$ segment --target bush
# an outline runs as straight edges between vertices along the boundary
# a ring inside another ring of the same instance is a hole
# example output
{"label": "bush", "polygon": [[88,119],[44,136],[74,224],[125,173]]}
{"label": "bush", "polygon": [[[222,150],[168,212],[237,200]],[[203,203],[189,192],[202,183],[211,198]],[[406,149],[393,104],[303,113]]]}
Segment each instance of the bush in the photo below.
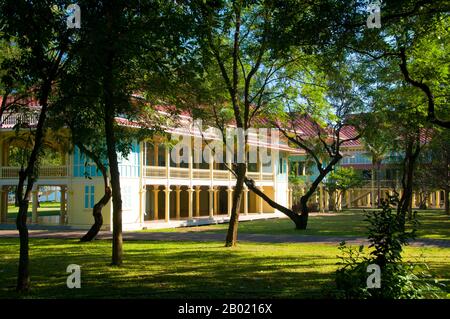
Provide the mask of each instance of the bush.
{"label": "bush", "polygon": [[[366,220],[369,224],[368,237],[370,243],[368,252],[364,252],[364,245],[357,248],[348,247],[344,241],[339,246],[340,253],[340,267],[335,274],[336,289],[334,294],[336,298],[357,299],[375,298],[380,299],[411,299],[436,296],[435,292],[436,286],[429,283],[430,275],[426,263],[417,264],[403,263],[401,254],[403,246],[407,245],[409,240],[414,238],[418,223],[415,214],[409,224],[405,224],[405,218],[397,213],[394,213],[391,206],[398,203],[397,197],[393,196],[389,200],[382,203],[382,210],[366,214]],[[367,288],[367,279],[370,274],[366,270],[371,263],[379,266],[381,271],[381,288]]]}

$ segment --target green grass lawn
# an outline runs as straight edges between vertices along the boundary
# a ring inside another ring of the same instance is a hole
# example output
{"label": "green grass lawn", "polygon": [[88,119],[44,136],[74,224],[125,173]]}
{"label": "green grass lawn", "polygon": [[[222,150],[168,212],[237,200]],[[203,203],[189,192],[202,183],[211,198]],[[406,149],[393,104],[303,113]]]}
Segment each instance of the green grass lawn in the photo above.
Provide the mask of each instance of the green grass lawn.
{"label": "green grass lawn", "polygon": [[[287,218],[241,222],[239,225],[239,233],[262,234],[288,234],[302,236],[325,236],[348,237],[366,237],[367,228],[367,224],[364,220],[365,216],[363,210],[352,210],[348,211],[344,211],[334,214],[327,214],[310,216],[307,229],[302,231],[295,230],[293,222]],[[442,210],[423,210],[418,212],[419,223],[418,238],[450,239],[450,216],[446,215]],[[180,228],[142,230],[149,232],[182,232],[197,231],[217,233],[225,233],[229,224],[217,224],[204,226]]]}
{"label": "green grass lawn", "polygon": [[[26,298],[81,298],[85,297],[110,298],[284,298],[324,298],[324,289],[333,285],[333,273],[337,267],[337,247],[332,245],[310,244],[272,244],[240,243],[237,248],[224,248],[222,242],[213,242],[203,243],[189,242],[129,241],[124,244],[124,265],[120,267],[110,267],[111,242],[103,240],[85,244],[81,244],[74,240],[30,239],[30,250],[32,290]],[[448,261],[450,249],[407,247],[404,254],[406,261],[426,260],[440,282],[447,284],[447,288],[440,289],[440,298],[450,298],[450,265]],[[0,298],[14,298],[18,296],[14,291],[18,252],[18,239],[1,239],[0,247]],[[67,289],[66,284],[67,275],[66,267],[70,264],[77,264],[81,266],[81,289]]]}
{"label": "green grass lawn", "polygon": [[[38,207],[38,212],[39,216],[56,216],[60,215],[60,203],[58,202],[41,202],[39,209]],[[13,218],[15,219],[17,217],[18,209],[19,208],[14,205],[10,204],[9,206],[8,204],[8,218]],[[32,213],[31,212],[31,202],[30,205],[29,210],[27,216],[31,217]]]}

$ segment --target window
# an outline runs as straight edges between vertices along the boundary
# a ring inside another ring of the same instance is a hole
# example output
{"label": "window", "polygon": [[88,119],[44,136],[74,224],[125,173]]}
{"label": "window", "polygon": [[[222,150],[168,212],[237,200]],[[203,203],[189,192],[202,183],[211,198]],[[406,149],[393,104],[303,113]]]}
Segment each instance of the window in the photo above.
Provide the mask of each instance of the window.
{"label": "window", "polygon": [[297,171],[297,175],[299,176],[303,176],[305,171],[305,163],[303,162],[298,162]]}
{"label": "window", "polygon": [[93,208],[95,203],[95,186],[91,185],[86,185],[84,191],[84,208],[86,209]]}
{"label": "window", "polygon": [[279,174],[282,174],[286,173],[286,160],[281,157],[279,159]]}

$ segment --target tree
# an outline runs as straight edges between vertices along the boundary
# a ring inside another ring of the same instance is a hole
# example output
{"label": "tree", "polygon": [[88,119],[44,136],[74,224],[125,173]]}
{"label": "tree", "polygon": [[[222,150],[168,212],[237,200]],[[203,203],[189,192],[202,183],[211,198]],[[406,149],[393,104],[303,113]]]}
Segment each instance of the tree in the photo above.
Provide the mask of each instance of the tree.
{"label": "tree", "polygon": [[381,163],[391,149],[391,140],[390,131],[387,125],[385,114],[378,112],[373,113],[368,113],[363,115],[357,120],[358,122],[357,126],[364,127],[364,133],[361,137],[362,142],[368,150],[372,163],[372,172],[371,176],[372,182],[372,187],[376,182],[377,192],[377,207],[381,208],[381,187],[380,183],[381,169]]}
{"label": "tree", "polygon": [[[329,62],[326,53],[322,56],[318,55],[309,61],[308,68],[299,69],[294,82],[302,84],[294,94],[290,94],[280,101],[279,105],[270,116],[271,121],[290,142],[297,147],[304,149],[314,161],[318,174],[311,183],[307,191],[300,199],[296,206],[299,212],[300,221],[296,228],[300,229],[306,229],[309,215],[308,202],[320,184],[339,162],[342,158],[341,146],[348,142],[358,139],[361,134],[347,129],[352,123],[350,115],[360,109],[362,105],[357,86],[352,78],[354,74],[350,69],[346,68],[344,62]],[[291,91],[294,86],[288,86]],[[308,134],[304,131],[313,132]]]}
{"label": "tree", "polygon": [[[268,6],[264,4],[252,4],[241,1],[229,1],[219,5],[206,3],[199,1],[193,4],[194,11],[199,17],[198,26],[198,40],[201,46],[205,61],[212,60],[218,72],[220,72],[222,82],[225,87],[227,96],[217,107],[214,103],[215,124],[222,132],[226,132],[226,125],[233,121],[241,135],[237,144],[237,154],[247,154],[249,150],[247,131],[251,126],[256,116],[272,97],[268,90],[270,81],[281,67],[278,60],[272,56],[268,48],[268,40],[270,33],[271,14]],[[233,193],[233,198],[230,221],[226,239],[226,246],[236,246],[239,216],[239,210],[244,184],[260,195],[253,182],[246,178],[248,159],[245,157],[235,163],[229,168],[236,177],[235,189]],[[229,38],[228,34],[233,34]]]}
{"label": "tree", "polygon": [[[60,89],[58,93],[59,98],[51,112],[52,121],[49,122],[50,126],[56,130],[63,128],[70,129],[70,137],[73,147],[78,147],[80,153],[85,155],[86,165],[89,158],[94,162],[104,181],[104,194],[100,200],[94,205],[93,210],[94,223],[86,234],[79,240],[83,242],[91,241],[96,237],[103,224],[102,208],[109,202],[112,195],[108,175],[106,155],[105,134],[102,125],[102,119],[98,116],[99,112],[99,106],[95,102],[94,96],[90,96],[77,91],[80,87],[72,84],[75,83],[82,83],[83,78],[77,78],[77,72],[73,74],[69,73],[61,83]],[[92,178],[87,175],[86,178]]]}
{"label": "tree", "polygon": [[431,123],[448,129],[450,125],[448,110],[448,97],[445,93],[448,89],[448,61],[446,54],[450,38],[448,30],[450,5],[449,1],[415,1],[403,0],[384,4],[381,9],[383,13],[383,28],[370,30],[361,25],[357,32],[345,36],[342,40],[350,44],[345,45],[355,52],[365,55],[370,58],[372,62],[381,67],[385,61],[395,60],[397,70],[401,72],[404,82],[411,86],[416,94],[421,94],[426,101],[426,108],[427,120]]}
{"label": "tree", "polygon": [[448,130],[442,129],[434,132],[433,136],[426,150],[420,156],[417,174],[417,184],[430,190],[444,191],[444,207],[446,213],[450,214],[449,198],[450,186],[450,134]]}
{"label": "tree", "polygon": [[337,200],[334,206],[337,211],[340,211],[342,206],[341,199],[342,201],[342,195],[347,191],[352,188],[358,187],[362,184],[363,180],[360,172],[357,171],[352,168],[338,167],[337,169],[330,173],[326,180],[325,184],[330,193],[333,194],[335,191]]}
{"label": "tree", "polygon": [[80,81],[78,82],[80,95],[89,95],[97,117],[102,119],[102,130],[105,135],[105,141],[113,203],[113,230],[112,265],[121,265],[123,260],[122,223],[122,203],[118,162],[118,153],[130,147],[129,140],[124,141],[119,134],[119,126],[115,119],[119,116],[141,124],[147,129],[151,124],[145,124],[140,118],[143,109],[147,108],[144,100],[138,97],[150,84],[146,83],[153,73],[161,77],[173,71],[172,67],[177,64],[181,52],[186,45],[179,35],[184,25],[179,17],[183,16],[182,5],[171,2],[166,3],[155,1],[125,1],[121,0],[105,1],[94,1],[88,0],[79,2],[82,13],[83,25],[79,31],[80,41],[75,49],[77,58],[76,72]]}
{"label": "tree", "polygon": [[[26,1],[1,1],[0,6],[0,22],[3,27],[2,39],[23,53],[18,60],[14,59],[3,61],[3,66],[10,65],[6,72],[10,79],[8,84],[23,83],[20,75],[26,75],[26,92],[30,92],[30,98],[36,98],[40,106],[39,118],[35,131],[32,150],[28,158],[26,167],[20,170],[16,196],[19,207],[16,224],[20,237],[20,252],[17,285],[17,290],[21,292],[28,291],[30,287],[29,262],[28,231],[26,223],[29,200],[33,186],[37,178],[37,169],[42,148],[47,122],[47,113],[52,104],[51,99],[58,79],[62,77],[65,64],[70,58],[67,54],[71,41],[70,35],[71,31],[67,29],[64,10],[66,4],[63,0],[57,4],[47,1],[37,3]],[[14,87],[9,88],[14,93]]]}

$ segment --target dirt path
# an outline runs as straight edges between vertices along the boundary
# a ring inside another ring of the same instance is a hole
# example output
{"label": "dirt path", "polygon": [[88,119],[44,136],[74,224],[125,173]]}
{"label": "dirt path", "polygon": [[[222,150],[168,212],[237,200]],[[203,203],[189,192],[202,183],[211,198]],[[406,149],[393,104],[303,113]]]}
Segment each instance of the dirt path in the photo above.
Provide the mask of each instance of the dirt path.
{"label": "dirt path", "polygon": [[[368,241],[364,238],[354,237],[313,236],[279,235],[253,234],[241,233],[238,241],[268,243],[312,243],[336,245],[345,240],[349,245],[367,245]],[[155,241],[192,241],[197,242],[220,241],[224,241],[225,237],[225,233],[191,232],[185,232],[181,233],[171,232],[124,232],[123,236],[124,240]],[[51,230],[30,230],[30,238],[57,239],[79,239],[86,232],[77,230],[59,230],[53,229]],[[426,239],[418,239],[410,243],[413,246],[429,246],[450,248],[450,240]],[[17,238],[19,233],[15,230],[0,230],[0,238]],[[105,240],[111,239],[113,233],[105,231],[101,231],[97,238],[101,240]]]}

